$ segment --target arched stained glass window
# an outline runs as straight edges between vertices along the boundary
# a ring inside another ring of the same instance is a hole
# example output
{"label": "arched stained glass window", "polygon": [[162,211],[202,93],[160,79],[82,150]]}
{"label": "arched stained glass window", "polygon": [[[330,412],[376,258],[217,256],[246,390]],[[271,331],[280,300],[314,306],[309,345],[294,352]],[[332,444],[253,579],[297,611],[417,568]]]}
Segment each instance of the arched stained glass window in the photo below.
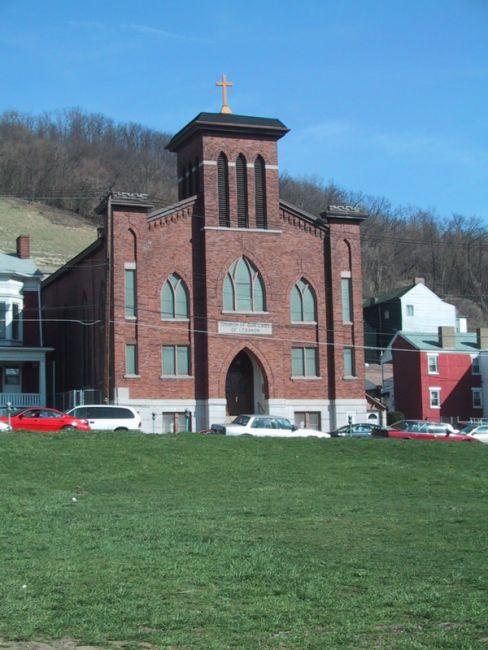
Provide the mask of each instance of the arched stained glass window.
{"label": "arched stained glass window", "polygon": [[226,155],[222,152],[218,155],[217,164],[218,190],[218,202],[219,222],[219,226],[226,227],[230,227],[229,191],[228,168],[228,161]]}
{"label": "arched stained glass window", "polygon": [[316,302],[314,293],[308,282],[302,278],[296,284],[292,290],[291,295],[291,320],[294,322],[312,322],[316,321]]}
{"label": "arched stained glass window", "polygon": [[224,310],[229,311],[265,311],[265,297],[264,284],[258,271],[250,261],[246,257],[241,257],[232,264],[228,272],[224,281],[223,294]]}
{"label": "arched stained glass window", "polygon": [[237,200],[237,205],[238,227],[243,228],[248,228],[248,199],[247,176],[247,165],[245,157],[241,154],[237,157],[236,166],[236,178]]}
{"label": "arched stained glass window", "polygon": [[161,305],[161,315],[162,319],[187,319],[189,311],[188,306],[188,293],[185,285],[182,279],[176,274],[172,274],[163,285]]}

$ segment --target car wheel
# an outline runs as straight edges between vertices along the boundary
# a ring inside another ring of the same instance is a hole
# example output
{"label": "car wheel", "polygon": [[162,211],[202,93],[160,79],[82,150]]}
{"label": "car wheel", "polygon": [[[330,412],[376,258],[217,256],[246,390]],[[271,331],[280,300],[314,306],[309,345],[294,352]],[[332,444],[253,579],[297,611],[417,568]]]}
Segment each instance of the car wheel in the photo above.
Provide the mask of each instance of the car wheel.
{"label": "car wheel", "polygon": [[67,425],[62,428],[63,431],[72,431],[77,430],[75,429],[77,428],[72,425]]}
{"label": "car wheel", "polygon": [[127,432],[128,430],[128,429],[124,427],[120,427],[113,430],[116,432]]}

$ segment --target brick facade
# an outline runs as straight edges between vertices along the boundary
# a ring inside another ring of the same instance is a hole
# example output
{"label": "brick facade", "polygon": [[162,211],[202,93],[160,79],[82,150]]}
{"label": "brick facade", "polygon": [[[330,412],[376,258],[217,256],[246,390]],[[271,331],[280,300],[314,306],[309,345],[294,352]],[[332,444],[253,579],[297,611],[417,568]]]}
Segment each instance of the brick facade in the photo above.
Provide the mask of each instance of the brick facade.
{"label": "brick facade", "polygon": [[[101,240],[66,269],[62,269],[44,284],[44,303],[54,310],[67,302],[80,315],[82,303],[91,307],[85,311],[97,323],[84,333],[80,354],[91,354],[89,385],[104,387],[107,400],[135,405],[143,414],[143,430],[161,432],[163,413],[189,413],[193,429],[200,430],[228,415],[228,369],[242,352],[253,368],[249,388],[254,410],[294,417],[296,412],[319,412],[323,431],[344,423],[349,415],[358,420],[365,417],[364,370],[361,289],[360,223],[366,216],[353,209],[333,206],[317,218],[279,200],[277,140],[288,131],[279,121],[217,114],[201,114],[174,137],[167,148],[176,152],[180,202],[169,208],[154,211],[144,195],[111,195],[102,206],[106,224]],[[248,260],[260,275],[265,292],[264,311],[225,311],[223,301],[225,279],[231,265],[241,258]],[[174,273],[185,283],[189,298],[189,319],[162,319],[161,300],[163,284]],[[290,317],[290,298],[293,287],[302,277],[310,285],[316,297],[316,321],[294,323]],[[190,375],[163,377],[162,346],[190,346]],[[254,162],[259,155],[265,163],[267,229],[256,228]],[[236,159],[243,155],[247,164],[248,228],[237,227]],[[318,376],[294,377],[292,371],[292,347],[312,347],[318,350]],[[228,160],[228,196],[230,227],[219,227],[217,158],[223,152]],[[62,370],[63,390],[79,385],[88,364],[72,352],[67,356],[74,364],[70,371]],[[136,271],[136,317],[126,315],[125,278],[127,268]],[[342,323],[341,277],[352,279],[352,317],[349,323]],[[138,366],[136,375],[126,373],[126,345],[137,346]],[[344,377],[344,346],[353,349],[355,376]],[[99,300],[106,283],[106,300]],[[66,341],[66,335],[59,332],[55,336]],[[99,358],[91,368],[95,350]],[[110,335],[104,326],[110,320]],[[59,354],[57,363],[66,366]],[[237,333],[227,333],[234,326]]]}

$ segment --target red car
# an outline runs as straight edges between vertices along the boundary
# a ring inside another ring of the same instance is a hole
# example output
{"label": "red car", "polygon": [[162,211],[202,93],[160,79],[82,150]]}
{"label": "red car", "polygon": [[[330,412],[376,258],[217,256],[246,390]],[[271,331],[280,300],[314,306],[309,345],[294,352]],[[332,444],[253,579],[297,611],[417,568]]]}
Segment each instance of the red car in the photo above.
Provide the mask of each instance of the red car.
{"label": "red car", "polygon": [[[16,430],[53,431],[65,430],[92,431],[87,420],[82,419],[70,416],[56,409],[40,407],[31,407],[11,414],[10,419],[11,429]],[[0,421],[8,423],[8,416],[1,416]]]}
{"label": "red car", "polygon": [[375,427],[372,432],[373,436],[408,439],[435,440],[452,442],[459,441],[471,442],[476,439],[466,434],[460,433],[449,424],[438,422],[431,422],[423,420],[402,420],[386,427]]}

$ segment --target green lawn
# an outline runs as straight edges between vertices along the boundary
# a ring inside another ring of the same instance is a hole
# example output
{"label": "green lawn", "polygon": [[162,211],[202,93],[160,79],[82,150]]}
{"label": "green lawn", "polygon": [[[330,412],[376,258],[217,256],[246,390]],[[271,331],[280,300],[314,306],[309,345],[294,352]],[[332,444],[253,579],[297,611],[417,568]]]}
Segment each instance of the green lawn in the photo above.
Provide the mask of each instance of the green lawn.
{"label": "green lawn", "polygon": [[48,640],[67,637],[98,645],[120,640],[135,648],[143,642],[157,648],[248,649],[423,648],[488,648],[487,548],[488,544],[487,479],[488,445],[390,440],[272,440],[186,434],[158,436],[140,434],[66,433],[49,435],[18,433],[0,434],[1,498],[0,639]]}

